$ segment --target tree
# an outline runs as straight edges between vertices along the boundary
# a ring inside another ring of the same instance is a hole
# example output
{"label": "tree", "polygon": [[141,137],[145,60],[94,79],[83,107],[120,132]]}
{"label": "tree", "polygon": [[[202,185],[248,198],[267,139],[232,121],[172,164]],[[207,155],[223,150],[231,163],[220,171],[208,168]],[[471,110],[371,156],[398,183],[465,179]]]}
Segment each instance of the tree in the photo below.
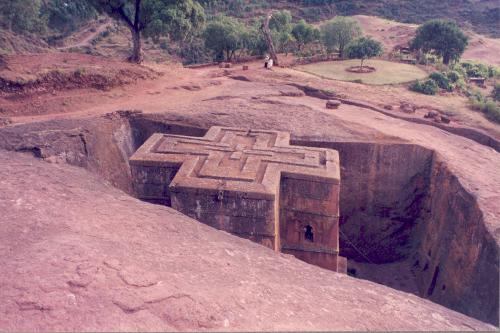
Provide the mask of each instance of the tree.
{"label": "tree", "polygon": [[231,61],[236,51],[244,47],[244,43],[248,41],[245,35],[245,26],[240,22],[234,18],[229,16],[219,15],[212,21],[208,25],[203,33],[203,37],[205,41],[205,46],[214,52],[217,57],[224,56],[227,61]]}
{"label": "tree", "polygon": [[460,58],[468,44],[468,39],[455,22],[437,19],[438,20],[431,20],[418,27],[415,38],[411,42],[410,47],[414,50],[419,50],[425,53],[431,52],[431,51],[443,58],[443,63],[448,65],[451,60],[457,60]]}
{"label": "tree", "polygon": [[338,16],[321,26],[321,39],[326,48],[328,53],[334,52],[332,50],[338,49],[341,58],[344,58],[345,47],[353,40],[361,36],[362,31],[358,21],[349,17]]}
{"label": "tree", "polygon": [[292,34],[292,16],[289,10],[283,10],[279,11],[275,11],[272,15],[272,17],[269,23],[269,26],[274,46],[277,45],[278,52],[283,52],[287,54],[290,52],[295,40]]}
{"label": "tree", "polygon": [[94,7],[89,2],[85,1],[49,0],[51,1],[43,1],[42,4],[41,11],[42,15],[47,17],[48,27],[62,32],[66,32],[74,30],[84,23],[92,19],[96,18],[97,14]]}
{"label": "tree", "polygon": [[306,45],[318,39],[319,35],[319,31],[313,26],[309,24],[304,20],[302,19],[294,26],[292,30],[292,34],[297,42],[299,51]]}
{"label": "tree", "polygon": [[281,32],[286,32],[291,33],[292,27],[292,16],[289,10],[281,10],[279,11],[274,11],[270,20],[269,25],[270,29],[274,31]]}
{"label": "tree", "polygon": [[259,29],[259,25],[254,25],[247,27],[243,26],[239,37],[240,41],[240,52],[238,58],[244,51],[251,55],[263,55],[268,49],[267,44]]}
{"label": "tree", "polygon": [[273,17],[273,13],[271,10],[266,16],[263,23],[261,27],[261,29],[264,35],[267,46],[267,48],[275,65],[278,66],[279,64],[279,60],[276,53],[274,45],[273,36],[270,29],[270,24],[271,20]]}
{"label": "tree", "polygon": [[36,32],[40,33],[45,31],[46,25],[46,19],[40,15],[41,0],[2,0],[0,3],[0,25],[9,30],[19,33],[31,33]]}
{"label": "tree", "polygon": [[346,48],[346,55],[351,59],[361,59],[361,70],[363,67],[363,63],[365,59],[381,55],[383,50],[381,43],[375,40],[370,37],[362,37],[355,40],[349,44]]}
{"label": "tree", "polygon": [[202,6],[193,0],[90,0],[86,0],[91,2],[98,11],[106,13],[115,19],[126,24],[131,31],[133,43],[133,51],[130,60],[139,63],[143,60],[142,44],[141,35],[145,37],[150,37],[157,42],[160,36],[166,36],[176,40],[184,40],[196,30],[200,28],[204,21],[204,14]]}
{"label": "tree", "polygon": [[273,35],[273,40],[276,40],[276,45],[277,43],[279,52],[286,53],[284,54],[288,55],[288,53],[293,51],[294,47],[295,47],[296,41],[294,37],[291,33],[283,32],[275,32]]}

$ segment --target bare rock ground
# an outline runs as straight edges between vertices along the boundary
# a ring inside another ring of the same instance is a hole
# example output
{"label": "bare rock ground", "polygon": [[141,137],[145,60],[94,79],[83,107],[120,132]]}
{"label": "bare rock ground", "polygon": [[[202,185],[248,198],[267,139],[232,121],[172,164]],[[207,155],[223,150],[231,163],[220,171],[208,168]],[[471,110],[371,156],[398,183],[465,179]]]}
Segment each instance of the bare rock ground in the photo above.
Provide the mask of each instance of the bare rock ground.
{"label": "bare rock ground", "polygon": [[423,299],[376,284],[321,269],[201,224],[168,208],[144,203],[130,197],[83,169],[62,164],[51,164],[23,154],[0,151],[0,240],[1,293],[0,312],[0,330],[7,331],[125,330],[129,331],[190,330],[482,330],[494,330],[490,326]]}
{"label": "bare rock ground", "polygon": [[[423,299],[372,283],[334,274],[258,247],[252,243],[211,229],[164,207],[153,206],[134,200],[87,172],[63,165],[51,165],[11,153],[1,153],[0,178],[0,245],[1,289],[0,330],[212,330],[431,329],[456,330],[493,328]],[[273,72],[256,69],[261,64],[251,64],[251,71],[209,69],[191,70],[175,69],[156,80],[143,81],[103,92],[90,90],[65,91],[35,96],[31,99],[0,99],[0,115],[11,117],[0,135],[0,146],[22,147],[28,143],[34,147],[44,139],[42,149],[50,152],[58,143],[50,139],[55,132],[38,121],[50,120],[74,122],[71,128],[79,128],[83,117],[94,117],[119,109],[139,109],[149,116],[205,128],[216,125],[277,129],[292,132],[295,136],[320,138],[327,141],[410,142],[435,151],[443,165],[447,165],[480,209],[488,235],[500,243],[498,153],[493,149],[458,135],[433,127],[394,118],[360,107],[343,105],[334,111],[325,109],[324,100],[305,96],[289,84],[298,82],[379,103],[399,105],[402,100],[444,108],[458,100],[417,96],[402,87],[374,87],[321,80],[286,69],[277,69]],[[473,114],[468,124],[476,124],[495,138],[499,138],[498,126],[482,122],[481,115]],[[106,142],[96,142],[102,151],[95,163],[109,163],[104,156],[111,153]],[[11,123],[28,123],[43,134],[18,131]],[[72,143],[80,145],[79,135],[89,133],[78,130],[67,135]],[[479,276],[477,285],[495,276]],[[476,252],[458,251],[465,256]],[[497,245],[489,258],[494,258]],[[244,75],[245,80],[232,78]],[[463,249],[460,241],[455,248]]]}

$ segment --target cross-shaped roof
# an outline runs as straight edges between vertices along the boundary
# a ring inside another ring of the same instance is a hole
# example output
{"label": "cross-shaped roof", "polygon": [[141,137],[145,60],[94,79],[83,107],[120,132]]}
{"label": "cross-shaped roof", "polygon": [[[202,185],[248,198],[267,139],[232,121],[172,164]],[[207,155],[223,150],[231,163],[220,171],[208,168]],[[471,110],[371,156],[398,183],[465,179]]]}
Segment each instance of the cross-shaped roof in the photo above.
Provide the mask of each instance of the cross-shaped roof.
{"label": "cross-shaped roof", "polygon": [[178,188],[195,191],[199,189],[219,191],[253,197],[274,199],[279,189],[281,176],[325,182],[338,184],[340,177],[338,151],[318,148],[291,146],[289,133],[277,131],[239,129],[214,126],[202,137],[193,137],[158,133],[151,136],[131,158],[129,163],[156,166],[178,166],[179,170],[170,185],[171,190]]}

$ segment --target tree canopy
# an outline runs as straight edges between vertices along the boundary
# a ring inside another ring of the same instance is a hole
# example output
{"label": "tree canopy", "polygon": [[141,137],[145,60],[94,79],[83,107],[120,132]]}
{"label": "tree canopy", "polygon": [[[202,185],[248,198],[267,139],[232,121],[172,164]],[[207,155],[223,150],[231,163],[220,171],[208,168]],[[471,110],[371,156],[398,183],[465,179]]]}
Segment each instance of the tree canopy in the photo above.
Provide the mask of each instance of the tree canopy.
{"label": "tree canopy", "polygon": [[370,37],[361,37],[349,43],[346,49],[346,55],[351,59],[361,59],[361,67],[363,66],[363,62],[365,59],[381,55],[383,50],[381,43],[375,40]]}
{"label": "tree canopy", "polygon": [[245,26],[235,18],[223,15],[219,15],[215,19],[208,23],[203,33],[203,37],[205,41],[205,46],[214,52],[216,58],[221,59],[225,56],[227,61],[231,61],[236,51],[244,47],[244,43],[251,43],[250,39],[251,37],[245,32]]}
{"label": "tree canopy", "polygon": [[312,42],[319,38],[319,30],[313,26],[302,19],[294,26],[291,32],[293,36],[297,42],[299,50],[303,49],[303,46]]}
{"label": "tree canopy", "polygon": [[66,32],[72,31],[78,28],[82,24],[89,20],[96,18],[97,13],[93,7],[89,2],[85,1],[49,0],[51,1],[44,1],[41,10],[41,15],[47,18],[48,27],[59,31]]}
{"label": "tree canopy", "polygon": [[411,48],[415,50],[422,50],[424,53],[433,52],[443,58],[443,63],[448,65],[451,60],[458,60],[465,50],[468,44],[468,39],[455,22],[437,19],[438,20],[431,20],[425,23],[418,28],[415,38],[411,41]]}
{"label": "tree canopy", "polygon": [[23,33],[27,32],[29,33],[42,30],[45,30],[46,25],[45,18],[40,15],[41,4],[42,6],[41,0],[4,0],[0,2],[0,25],[12,31],[19,33]]}
{"label": "tree canopy", "polygon": [[358,21],[349,17],[338,16],[321,26],[321,39],[326,48],[328,53],[332,53],[337,48],[340,54],[340,57],[344,57],[345,48],[349,42],[361,36],[362,31]]}
{"label": "tree canopy", "polygon": [[141,35],[157,40],[161,36],[166,36],[176,40],[185,40],[195,31],[201,27],[204,21],[204,11],[200,4],[193,0],[90,0],[86,0],[91,2],[98,11],[103,12],[127,25],[131,31],[133,42],[133,52],[130,61],[141,62],[143,58],[142,51]]}
{"label": "tree canopy", "polygon": [[290,52],[293,46],[295,39],[292,33],[293,24],[292,23],[292,16],[289,10],[281,10],[279,11],[275,11],[272,15],[272,17],[269,23],[269,27],[271,31],[273,42],[277,48],[278,52],[283,52],[287,53]]}

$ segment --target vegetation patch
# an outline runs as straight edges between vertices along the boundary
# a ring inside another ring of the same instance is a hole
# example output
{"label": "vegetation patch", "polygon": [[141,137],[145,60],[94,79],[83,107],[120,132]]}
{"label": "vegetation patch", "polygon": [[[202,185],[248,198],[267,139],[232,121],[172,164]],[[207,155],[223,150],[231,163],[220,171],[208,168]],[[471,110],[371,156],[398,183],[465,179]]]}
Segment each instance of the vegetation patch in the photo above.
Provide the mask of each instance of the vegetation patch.
{"label": "vegetation patch", "polygon": [[359,80],[366,84],[378,85],[407,83],[415,80],[424,79],[427,75],[424,71],[417,67],[412,65],[375,59],[367,61],[370,67],[376,68],[376,72],[366,73],[353,73],[346,70],[351,67],[359,66],[359,60],[352,60],[324,62],[304,65],[296,67],[299,70],[325,78],[353,82],[359,82]]}
{"label": "vegetation patch", "polygon": [[482,112],[487,118],[496,123],[500,123],[500,104],[497,98],[498,91],[500,88],[497,83],[491,97],[483,95],[480,91],[476,90],[469,92],[469,101],[471,109]]}
{"label": "vegetation patch", "polygon": [[426,79],[428,80],[421,81],[419,80],[410,85],[410,90],[424,94],[429,95],[435,95],[438,91],[439,86],[438,85],[435,81],[431,79]]}

